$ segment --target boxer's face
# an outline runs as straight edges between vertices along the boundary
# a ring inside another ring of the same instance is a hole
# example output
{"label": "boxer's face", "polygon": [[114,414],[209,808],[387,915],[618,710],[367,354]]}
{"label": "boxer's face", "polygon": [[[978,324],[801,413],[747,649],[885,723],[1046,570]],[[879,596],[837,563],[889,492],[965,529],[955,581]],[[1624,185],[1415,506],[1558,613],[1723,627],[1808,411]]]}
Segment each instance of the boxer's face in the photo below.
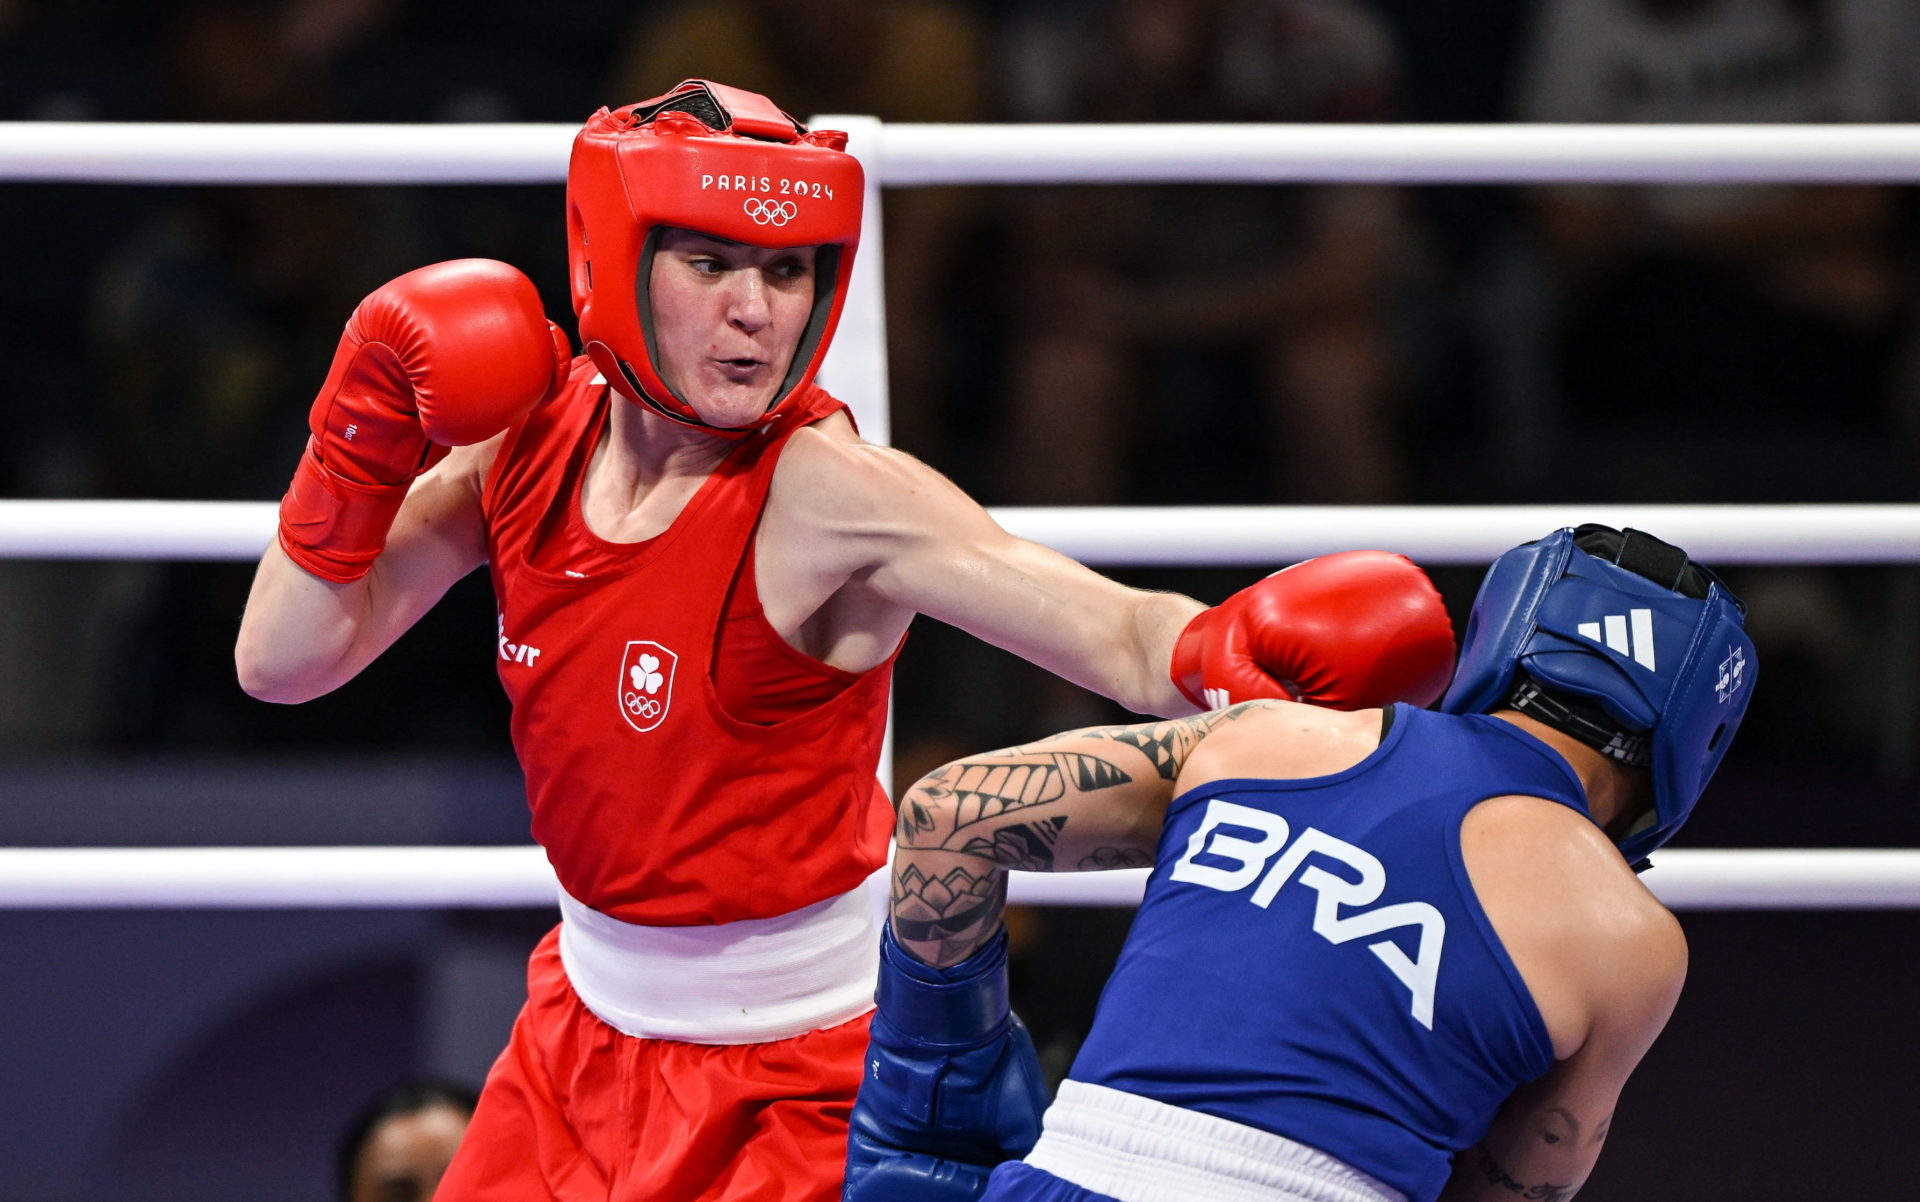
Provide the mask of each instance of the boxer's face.
{"label": "boxer's face", "polygon": [[658,239],[649,282],[656,364],[664,380],[709,424],[728,428],[749,425],[765,411],[785,378],[814,304],[816,247],[773,249],[748,246],[687,231],[666,229]]}
{"label": "boxer's face", "polygon": [[468,1123],[468,1115],[447,1105],[434,1105],[419,1111],[387,1117],[372,1130],[354,1165],[350,1182],[351,1202],[425,1202],[433,1195],[460,1142]]}

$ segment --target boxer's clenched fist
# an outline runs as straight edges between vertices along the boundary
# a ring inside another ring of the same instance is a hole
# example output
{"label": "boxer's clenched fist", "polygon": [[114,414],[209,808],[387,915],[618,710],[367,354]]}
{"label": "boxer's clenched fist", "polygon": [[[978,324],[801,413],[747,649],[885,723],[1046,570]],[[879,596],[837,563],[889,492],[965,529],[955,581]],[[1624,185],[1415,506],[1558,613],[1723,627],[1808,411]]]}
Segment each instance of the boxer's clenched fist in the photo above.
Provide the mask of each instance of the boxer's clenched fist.
{"label": "boxer's clenched fist", "polygon": [[1423,571],[1405,557],[1385,551],[1344,552],[1308,560],[1261,580],[1193,618],[1176,644],[1171,669],[1173,682],[1189,700],[1207,710],[1257,698],[1290,699],[1342,710],[1363,709],[1403,701],[1425,706],[1439,697],[1449,682],[1455,657],[1454,634],[1441,597]]}
{"label": "boxer's clenched fist", "polygon": [[431,265],[398,277],[363,299],[347,323],[329,372],[309,414],[311,438],[280,509],[279,539],[284,550],[301,568],[331,581],[347,582],[364,576],[385,544],[386,536],[411,481],[453,446],[482,442],[510,425],[564,382],[571,357],[566,337],[545,318],[534,285],[513,266],[486,259],[465,259]]}

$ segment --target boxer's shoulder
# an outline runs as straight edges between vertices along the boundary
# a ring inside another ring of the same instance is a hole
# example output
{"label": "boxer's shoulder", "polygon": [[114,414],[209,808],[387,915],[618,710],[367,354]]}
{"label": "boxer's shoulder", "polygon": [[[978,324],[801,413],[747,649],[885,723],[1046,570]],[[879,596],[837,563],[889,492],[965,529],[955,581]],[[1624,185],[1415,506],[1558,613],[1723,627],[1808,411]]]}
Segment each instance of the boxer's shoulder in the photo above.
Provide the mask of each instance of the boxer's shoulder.
{"label": "boxer's shoulder", "polygon": [[1596,1024],[1616,1015],[1665,1014],[1684,977],[1687,945],[1677,919],[1632,871],[1606,835],[1586,817],[1560,803],[1529,796],[1500,796],[1479,803],[1461,825],[1461,852],[1475,895],[1534,998],[1561,1059],[1583,1044]]}
{"label": "boxer's shoulder", "polygon": [[876,536],[898,533],[905,524],[959,501],[975,512],[979,508],[939,473],[907,452],[863,441],[839,415],[795,431],[784,448],[775,471],[769,502],[769,516],[782,524],[829,533]]}
{"label": "boxer's shoulder", "polygon": [[1482,882],[1511,881],[1515,888],[1524,888],[1541,907],[1563,913],[1569,921],[1623,919],[1639,924],[1650,911],[1665,913],[1664,907],[1633,871],[1603,830],[1584,814],[1558,802],[1530,795],[1495,796],[1477,804],[1463,819],[1460,836],[1462,856],[1478,891],[1485,893]]}
{"label": "boxer's shoulder", "polygon": [[1336,774],[1360,762],[1378,748],[1382,729],[1381,710],[1375,709],[1349,712],[1271,699],[1243,703],[1196,718],[1205,725],[1205,738],[1188,759],[1181,783],[1228,779],[1296,780]]}

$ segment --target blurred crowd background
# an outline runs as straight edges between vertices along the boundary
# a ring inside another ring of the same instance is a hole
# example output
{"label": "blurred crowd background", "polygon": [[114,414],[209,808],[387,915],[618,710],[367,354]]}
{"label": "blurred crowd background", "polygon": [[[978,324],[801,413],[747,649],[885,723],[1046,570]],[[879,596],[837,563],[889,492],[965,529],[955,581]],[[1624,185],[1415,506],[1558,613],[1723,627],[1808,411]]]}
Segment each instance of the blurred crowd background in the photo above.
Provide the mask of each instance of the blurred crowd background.
{"label": "blurred crowd background", "polygon": [[[895,189],[884,206],[893,438],[991,505],[1913,501],[1920,492],[1920,210],[1913,187],[1246,187],[1171,185]],[[557,0],[535,6],[451,0],[0,0],[0,121],[568,122],[702,75],[767,93],[794,114],[865,113],[900,122],[1887,122],[1920,120],[1920,4],[1890,0]],[[19,1202],[330,1197],[334,1139],[369,1096],[418,1072],[476,1083],[518,1003],[520,960],[551,914],[0,912],[0,1196]],[[569,330],[561,187],[142,187],[0,183],[0,498],[274,499],[284,489],[339,330],[359,296],[431,260],[486,255],[522,267]],[[291,710],[251,702],[234,686],[230,652],[251,565],[0,561],[0,843],[18,846],[519,842],[527,832],[493,661],[492,598],[477,573],[362,678],[334,696]],[[1898,963],[1920,932],[1907,913],[1692,915],[1695,984],[1626,1101],[1591,1197],[1801,1199],[1885,1186],[1916,1104],[1915,986]],[[1765,669],[1747,731],[1683,846],[1920,846],[1920,576],[1913,567],[1757,567],[1726,572],[1748,599]],[[948,757],[1118,715],[1111,707],[953,632],[921,623],[900,662],[896,745],[901,782]],[[1020,913],[1019,1004],[1058,1070],[1070,1059],[1126,913]],[[1123,579],[1218,600],[1255,571],[1117,571]],[[1461,617],[1479,569],[1434,572]]]}

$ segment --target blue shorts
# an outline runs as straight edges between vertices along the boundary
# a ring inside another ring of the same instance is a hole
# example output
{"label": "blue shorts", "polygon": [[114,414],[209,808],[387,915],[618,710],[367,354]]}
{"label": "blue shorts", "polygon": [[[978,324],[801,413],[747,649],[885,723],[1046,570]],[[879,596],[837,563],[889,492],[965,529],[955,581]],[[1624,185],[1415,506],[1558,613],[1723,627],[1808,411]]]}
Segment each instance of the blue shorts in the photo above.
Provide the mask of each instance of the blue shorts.
{"label": "blue shorts", "polygon": [[1021,1162],[1006,1162],[995,1169],[979,1202],[1118,1202],[1109,1195],[1094,1192]]}

